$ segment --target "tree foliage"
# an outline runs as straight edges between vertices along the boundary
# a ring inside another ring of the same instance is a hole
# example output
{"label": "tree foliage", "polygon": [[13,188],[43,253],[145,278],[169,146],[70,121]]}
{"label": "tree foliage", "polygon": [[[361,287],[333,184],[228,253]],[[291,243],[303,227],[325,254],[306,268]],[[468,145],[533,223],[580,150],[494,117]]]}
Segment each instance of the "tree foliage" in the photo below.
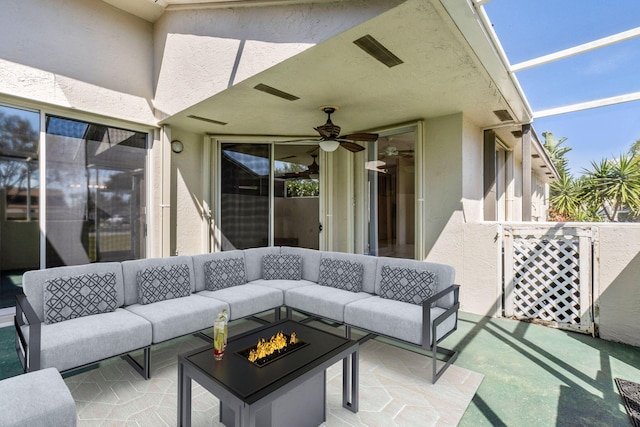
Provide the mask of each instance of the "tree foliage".
{"label": "tree foliage", "polygon": [[288,196],[293,197],[315,197],[319,196],[319,181],[316,179],[299,179],[297,180],[288,180],[286,184],[287,188],[287,192]]}
{"label": "tree foliage", "polygon": [[640,139],[630,146],[629,152],[612,159],[603,158],[598,162],[592,160],[590,168],[584,169],[581,176],[576,179],[569,174],[568,162],[565,156],[572,148],[561,146],[568,138],[556,140],[551,132],[544,132],[545,146],[560,175],[559,179],[550,185],[550,208],[549,219],[553,221],[578,221],[582,222],[601,221],[615,222],[620,221],[637,221],[640,217]]}

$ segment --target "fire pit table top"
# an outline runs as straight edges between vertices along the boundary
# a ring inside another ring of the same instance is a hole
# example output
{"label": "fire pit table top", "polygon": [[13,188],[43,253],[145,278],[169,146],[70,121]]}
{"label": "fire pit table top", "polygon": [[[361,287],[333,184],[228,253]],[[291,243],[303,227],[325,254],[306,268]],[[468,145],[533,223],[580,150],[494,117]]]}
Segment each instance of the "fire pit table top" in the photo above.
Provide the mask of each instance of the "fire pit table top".
{"label": "fire pit table top", "polygon": [[[265,325],[229,339],[223,360],[216,361],[213,356],[213,349],[211,345],[193,351],[180,356],[227,390],[245,402],[250,404],[257,401],[282,386],[325,362],[346,351],[353,351],[358,346],[357,342],[292,320],[287,319]],[[261,339],[267,340],[279,332],[289,335],[294,332],[298,338],[308,344],[262,367],[256,365],[237,353],[254,345]]]}

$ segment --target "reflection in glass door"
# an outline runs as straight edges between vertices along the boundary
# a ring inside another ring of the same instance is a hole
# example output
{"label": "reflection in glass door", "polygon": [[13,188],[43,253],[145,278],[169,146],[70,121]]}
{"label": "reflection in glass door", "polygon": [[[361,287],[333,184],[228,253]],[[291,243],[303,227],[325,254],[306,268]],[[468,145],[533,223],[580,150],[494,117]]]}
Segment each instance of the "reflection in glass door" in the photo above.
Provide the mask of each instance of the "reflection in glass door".
{"label": "reflection in glass door", "polygon": [[46,131],[46,267],[145,258],[144,231],[146,198],[144,192],[147,134],[53,116],[47,116]]}
{"label": "reflection in glass door", "polygon": [[220,227],[222,234],[222,250],[242,249],[269,246],[270,182],[270,144],[221,143],[221,176]]}
{"label": "reflection in glass door", "polygon": [[[273,245],[280,246],[292,246],[319,249],[319,166],[317,160],[317,146],[286,144],[275,145],[263,143],[233,143],[225,142],[220,145],[220,214],[221,250],[243,249]],[[270,154],[273,145],[273,161]]]}
{"label": "reflection in glass door", "polygon": [[40,268],[39,200],[40,189],[38,156],[39,146],[40,113],[0,105],[0,308],[15,306],[15,295],[22,293],[22,275],[25,271]]}
{"label": "reflection in glass door", "polygon": [[319,234],[320,230],[319,215],[319,178],[320,170],[317,162],[318,154],[318,146],[283,144],[274,146],[274,246],[290,246],[319,249]]}
{"label": "reflection in glass door", "polygon": [[415,152],[416,134],[415,130],[379,137],[377,145],[378,151],[372,154],[368,163],[370,196],[369,252],[373,255],[413,259],[415,255],[415,244],[416,240],[415,225]]}

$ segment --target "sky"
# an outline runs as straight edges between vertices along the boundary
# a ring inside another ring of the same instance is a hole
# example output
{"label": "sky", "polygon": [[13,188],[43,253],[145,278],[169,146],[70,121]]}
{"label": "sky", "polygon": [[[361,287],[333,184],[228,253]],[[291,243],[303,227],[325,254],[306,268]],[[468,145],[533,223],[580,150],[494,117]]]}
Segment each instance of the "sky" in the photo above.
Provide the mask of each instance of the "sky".
{"label": "sky", "polygon": [[[640,0],[490,0],[484,7],[510,63],[515,64],[635,28],[640,27]],[[533,112],[640,91],[640,37],[582,54],[517,72],[516,76],[531,107]],[[551,132],[556,139],[567,138],[563,145],[573,148],[566,156],[571,173],[577,177],[603,158],[614,158],[627,151],[634,142],[640,139],[640,100],[616,105],[535,119],[532,125],[542,141],[542,132]]]}

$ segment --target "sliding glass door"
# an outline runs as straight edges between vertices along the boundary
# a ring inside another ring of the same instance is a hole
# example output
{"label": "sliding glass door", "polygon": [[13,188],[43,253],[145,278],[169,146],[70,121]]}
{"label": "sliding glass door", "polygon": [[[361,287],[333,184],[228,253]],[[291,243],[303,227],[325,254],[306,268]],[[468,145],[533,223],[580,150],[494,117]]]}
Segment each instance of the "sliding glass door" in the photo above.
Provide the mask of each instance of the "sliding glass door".
{"label": "sliding glass door", "polygon": [[36,112],[0,105],[0,308],[15,306],[15,295],[22,293],[22,275],[25,271],[40,268],[39,198],[40,190],[38,157],[39,147],[40,114]]}
{"label": "sliding glass door", "polygon": [[146,210],[145,182],[147,134],[53,116],[46,117],[46,267],[144,258],[145,254],[144,233]]}
{"label": "sliding glass door", "polygon": [[369,181],[369,198],[370,202],[369,211],[369,252],[373,255],[413,259],[416,255],[416,130],[412,128],[381,135],[377,143],[377,151],[372,149],[367,165]]}
{"label": "sliding glass door", "polygon": [[319,249],[319,167],[317,159],[317,146],[290,144],[221,142],[220,147],[220,165],[219,169],[220,195],[219,203],[220,245],[222,250],[242,249],[274,245],[279,246],[292,246]]}
{"label": "sliding glass door", "polygon": [[221,148],[221,172],[220,217],[222,236],[222,250],[242,249],[269,246],[269,229],[271,188],[270,181],[270,144],[265,144],[222,143]]}

